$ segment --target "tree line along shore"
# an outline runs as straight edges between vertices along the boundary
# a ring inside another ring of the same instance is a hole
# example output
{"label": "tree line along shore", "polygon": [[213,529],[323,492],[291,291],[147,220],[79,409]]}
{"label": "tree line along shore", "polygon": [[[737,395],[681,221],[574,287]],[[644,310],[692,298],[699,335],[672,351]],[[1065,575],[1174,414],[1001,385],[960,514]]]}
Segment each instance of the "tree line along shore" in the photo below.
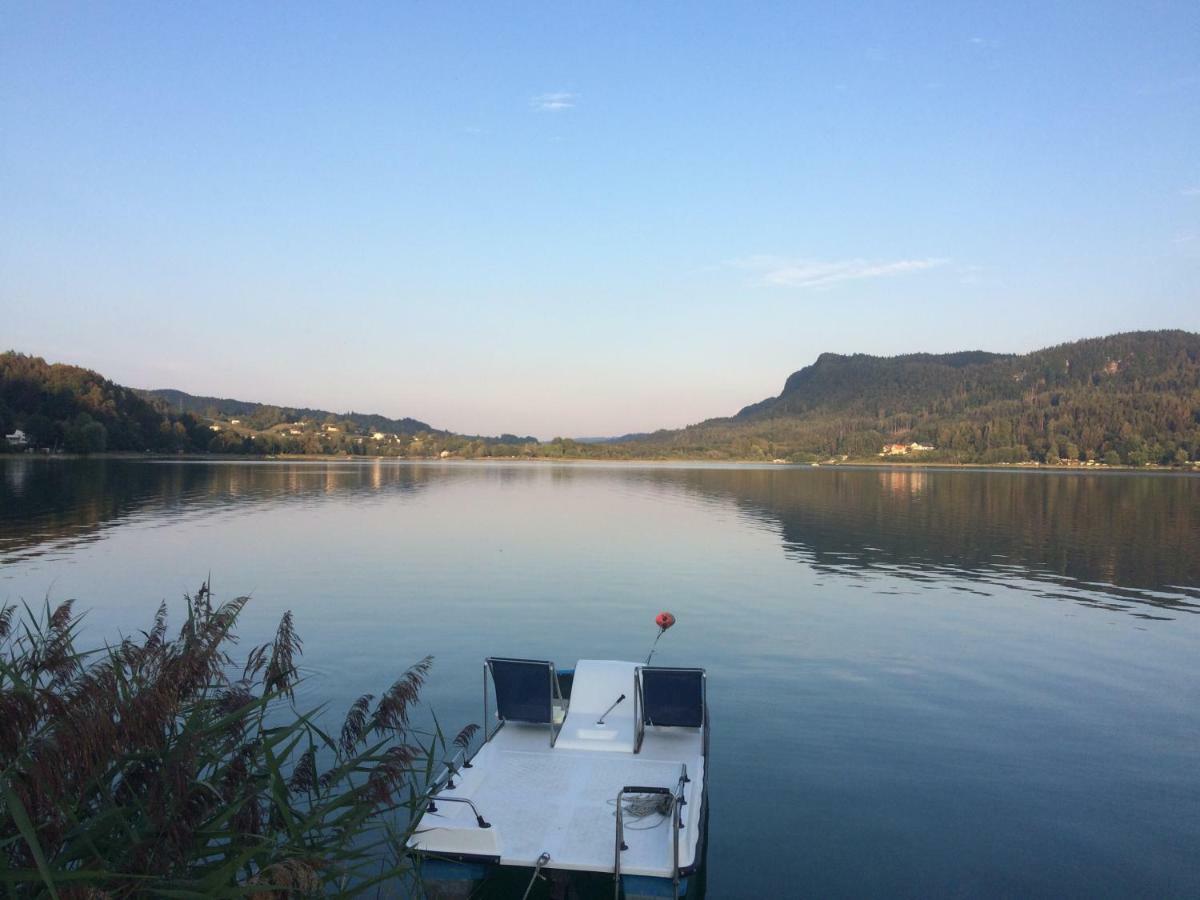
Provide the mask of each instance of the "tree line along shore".
{"label": "tree line along shore", "polygon": [[513,434],[469,435],[438,429],[417,419],[288,407],[192,395],[173,390],[143,391],[119,385],[92,371],[13,352],[0,354],[0,429],[6,437],[0,451],[86,454],[115,453],[311,458],[689,460],[807,463],[878,463],[1076,467],[1193,467],[1200,459],[1200,335],[1182,331],[1129,333],[1069,343],[1023,355],[971,352],[887,357],[827,354],[788,377],[780,394],[748,406],[732,416],[707,420],[690,426],[600,440],[557,437],[549,441]]}

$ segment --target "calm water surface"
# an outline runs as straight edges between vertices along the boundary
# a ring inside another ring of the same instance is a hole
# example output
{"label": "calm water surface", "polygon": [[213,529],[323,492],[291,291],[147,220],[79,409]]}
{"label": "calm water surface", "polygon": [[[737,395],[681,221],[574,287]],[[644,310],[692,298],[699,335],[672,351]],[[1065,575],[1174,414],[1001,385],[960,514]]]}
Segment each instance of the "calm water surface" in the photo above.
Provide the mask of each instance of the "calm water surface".
{"label": "calm water surface", "polygon": [[268,636],[285,608],[295,612],[309,672],[301,700],[344,707],[361,692],[380,692],[409,663],[431,652],[437,664],[426,698],[449,727],[479,719],[480,663],[486,654],[551,658],[568,665],[581,657],[644,658],[659,608],[674,610],[680,623],[662,642],[655,661],[708,668],[713,725],[708,896],[1200,896],[1200,478],[1163,475],[672,466],[498,464],[66,462],[8,458],[0,462],[0,600],[77,597],[97,637],[148,627],[158,600],[177,601],[210,573],[218,595],[253,594],[242,628],[244,646]]}

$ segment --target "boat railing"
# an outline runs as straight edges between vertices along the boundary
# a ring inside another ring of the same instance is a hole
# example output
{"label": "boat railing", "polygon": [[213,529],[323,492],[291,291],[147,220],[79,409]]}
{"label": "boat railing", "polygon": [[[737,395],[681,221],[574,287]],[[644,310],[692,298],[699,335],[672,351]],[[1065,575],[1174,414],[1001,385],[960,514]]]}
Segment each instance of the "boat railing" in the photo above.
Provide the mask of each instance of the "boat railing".
{"label": "boat railing", "polygon": [[460,748],[454,755],[445,761],[443,770],[434,780],[429,789],[429,801],[425,812],[437,812],[436,802],[444,802],[465,803],[470,807],[475,816],[480,829],[492,827],[482,816],[469,798],[448,797],[438,793],[443,790],[456,790],[454,778],[459,775],[462,768],[471,768],[472,764],[466,755],[466,748]]}
{"label": "boat railing", "polygon": [[626,794],[663,795],[670,797],[670,811],[672,826],[672,880],[674,900],[678,900],[680,879],[679,850],[680,830],[683,826],[683,816],[682,807],[686,805],[685,791],[689,780],[686,764],[681,764],[681,775],[674,790],[664,787],[638,786],[624,786],[618,793],[616,800],[616,825],[614,857],[614,900],[620,900],[621,886],[621,852],[629,848],[624,841],[623,802]]}
{"label": "boat railing", "polygon": [[636,667],[634,673],[634,754],[639,753],[644,739],[645,728],[644,721],[644,701],[642,692],[641,673],[641,667]]}
{"label": "boat railing", "polygon": [[434,782],[432,790],[440,790],[443,786],[449,789],[455,789],[454,779],[464,768],[468,769],[473,767],[467,755],[467,749],[464,747],[457,750],[455,754],[443,762],[443,769]]}
{"label": "boat railing", "polygon": [[426,813],[434,813],[438,812],[436,803],[441,802],[446,802],[463,803],[469,806],[475,816],[478,827],[484,829],[490,828],[491,824],[484,819],[473,802],[469,798],[449,797],[439,795],[431,796],[426,809]]}

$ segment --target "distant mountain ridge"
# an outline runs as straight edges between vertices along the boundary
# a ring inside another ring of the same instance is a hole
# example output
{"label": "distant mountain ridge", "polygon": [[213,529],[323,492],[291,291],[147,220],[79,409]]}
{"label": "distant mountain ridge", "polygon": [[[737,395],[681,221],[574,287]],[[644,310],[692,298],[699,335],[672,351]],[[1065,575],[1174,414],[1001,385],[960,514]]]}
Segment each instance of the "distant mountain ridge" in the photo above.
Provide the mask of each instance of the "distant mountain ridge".
{"label": "distant mountain ridge", "polygon": [[534,436],[520,436],[509,433],[493,436],[459,434],[448,430],[435,428],[426,422],[409,417],[393,418],[373,413],[345,412],[341,413],[315,408],[281,406],[251,401],[195,395],[175,389],[134,389],[137,394],[167,411],[189,414],[207,419],[240,419],[260,430],[266,430],[291,423],[334,424],[369,434],[380,433],[392,435],[425,436],[449,441],[456,446],[463,440],[479,444],[515,446],[538,442]]}
{"label": "distant mountain ridge", "polygon": [[866,354],[845,355],[833,353],[822,353],[813,364],[795,372],[788,377],[779,396],[745,407],[734,418],[744,418],[766,410],[798,412],[811,405],[836,405],[860,399],[857,393],[865,384],[873,382],[876,390],[882,385],[892,381],[899,390],[942,389],[946,381],[940,374],[945,370],[966,370],[995,364],[999,361],[1019,359],[1016,355],[991,353],[983,351],[962,351],[948,354],[915,353],[883,358]]}
{"label": "distant mountain ridge", "polygon": [[192,395],[176,390],[135,390],[117,385],[92,371],[12,352],[0,354],[0,428],[24,430],[31,440],[0,448],[46,447],[91,452],[105,450],[274,454],[375,455],[422,458],[451,456],[508,457],[712,459],[803,462],[860,459],[913,452],[918,460],[966,463],[1080,463],[1190,465],[1200,464],[1200,333],[1170,330],[1126,333],[1071,342],[1023,354],[992,353],[976,350],[942,354],[916,353],[890,357],[825,353],[787,378],[780,393],[743,408],[732,416],[711,419],[685,428],[611,438],[562,439],[541,443],[531,436],[480,437],[437,430],[421,420],[291,407]]}
{"label": "distant mountain ridge", "polygon": [[173,411],[207,417],[253,417],[269,410],[275,419],[271,425],[288,421],[311,420],[322,422],[329,420],[349,421],[365,429],[384,432],[450,434],[447,430],[437,429],[425,422],[408,417],[394,419],[377,414],[339,413],[313,408],[280,406],[250,401],[194,395],[175,389],[134,389],[135,393],[152,402],[158,401]]}
{"label": "distant mountain ridge", "polygon": [[879,406],[913,408],[941,402],[956,408],[967,408],[1000,399],[1019,400],[1032,390],[1094,387],[1110,393],[1123,387],[1160,391],[1186,385],[1194,386],[1196,354],[1200,352],[1200,335],[1182,331],[1128,333],[1066,343],[1021,355],[968,351],[943,354],[916,353],[889,357],[824,353],[812,364],[789,375],[780,394],[741,410],[735,418],[798,413],[825,407]]}
{"label": "distant mountain ridge", "polygon": [[974,351],[940,354],[919,353],[890,357],[825,353],[787,378],[780,394],[747,406],[734,415],[630,440],[628,445],[664,455],[807,459],[874,456],[888,441],[909,440],[938,448],[924,458],[966,462],[1011,462],[1103,458],[1131,463],[1194,460],[1200,452],[1200,334],[1177,330],[1126,333],[1066,343],[1025,354],[1003,354]]}

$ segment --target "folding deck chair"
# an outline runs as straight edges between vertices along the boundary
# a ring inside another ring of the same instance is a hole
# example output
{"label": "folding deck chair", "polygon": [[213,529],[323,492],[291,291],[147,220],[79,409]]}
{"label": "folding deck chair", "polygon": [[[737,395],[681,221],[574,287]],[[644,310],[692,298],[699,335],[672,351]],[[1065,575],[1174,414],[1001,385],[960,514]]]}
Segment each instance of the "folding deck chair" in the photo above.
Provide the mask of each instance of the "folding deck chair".
{"label": "folding deck chair", "polygon": [[485,663],[484,678],[485,742],[487,738],[488,698],[487,681],[490,676],[495,692],[498,719],[503,723],[546,724],[550,730],[550,745],[554,746],[558,733],[555,720],[555,701],[562,705],[562,694],[554,664],[550,661],[503,658],[488,658]]}
{"label": "folding deck chair", "polygon": [[669,727],[702,728],[706,720],[706,678],[704,669],[659,667],[638,667],[635,676],[636,701],[640,709],[635,753],[640,749],[646,726]]}

